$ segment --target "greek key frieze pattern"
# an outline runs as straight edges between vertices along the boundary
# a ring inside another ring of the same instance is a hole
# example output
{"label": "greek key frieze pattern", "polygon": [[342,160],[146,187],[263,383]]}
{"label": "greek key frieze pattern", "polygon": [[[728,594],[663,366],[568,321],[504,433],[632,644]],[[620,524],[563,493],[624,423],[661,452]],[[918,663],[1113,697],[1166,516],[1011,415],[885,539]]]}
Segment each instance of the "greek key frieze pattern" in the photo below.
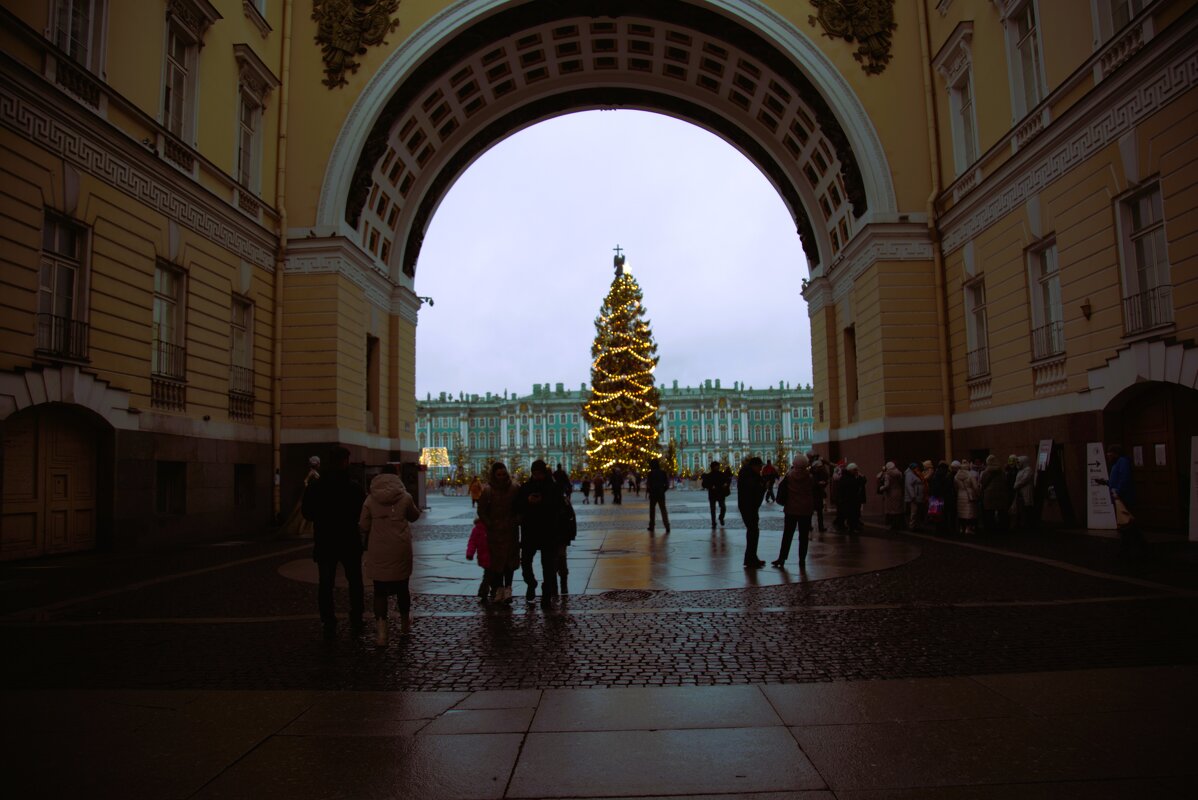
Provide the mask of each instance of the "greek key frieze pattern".
{"label": "greek key frieze pattern", "polygon": [[[1198,84],[1198,51],[1192,48],[1179,56],[1177,60],[1143,79],[1126,95],[1072,134],[1068,139],[1053,146],[1005,186],[986,193],[987,200],[969,214],[946,226],[943,243],[945,253],[954,251],[1025,202],[1027,198],[1035,194],[1120,137],[1157,111]],[[1055,124],[1068,124],[1064,118]]]}
{"label": "greek key frieze pattern", "polygon": [[147,170],[126,160],[111,148],[85,132],[68,125],[26,102],[6,86],[0,86],[0,122],[31,141],[192,230],[259,266],[273,269],[273,251],[255,242]]}

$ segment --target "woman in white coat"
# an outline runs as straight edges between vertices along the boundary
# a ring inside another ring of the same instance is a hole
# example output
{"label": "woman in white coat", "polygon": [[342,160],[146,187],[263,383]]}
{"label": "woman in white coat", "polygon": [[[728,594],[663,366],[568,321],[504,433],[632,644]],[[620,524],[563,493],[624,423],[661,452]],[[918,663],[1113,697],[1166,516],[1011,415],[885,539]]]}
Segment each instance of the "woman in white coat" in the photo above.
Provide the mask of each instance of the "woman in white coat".
{"label": "woman in white coat", "polygon": [[401,634],[408,634],[410,627],[410,594],[408,585],[413,566],[413,555],[410,523],[420,518],[421,510],[391,466],[371,481],[369,493],[363,505],[358,525],[365,538],[366,550],[366,574],[372,579],[374,588],[374,612],[377,622],[377,644],[386,644],[388,636],[388,603],[390,595],[396,595],[398,608],[401,616]]}

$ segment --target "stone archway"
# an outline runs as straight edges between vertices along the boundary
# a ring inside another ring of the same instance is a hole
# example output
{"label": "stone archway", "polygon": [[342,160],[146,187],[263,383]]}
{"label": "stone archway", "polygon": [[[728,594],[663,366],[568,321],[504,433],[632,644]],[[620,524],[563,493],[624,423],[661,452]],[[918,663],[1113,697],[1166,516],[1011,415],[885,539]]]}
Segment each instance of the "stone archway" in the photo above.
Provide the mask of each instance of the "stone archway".
{"label": "stone archway", "polygon": [[585,17],[543,0],[513,7],[494,2],[463,3],[453,7],[410,37],[374,76],[347,117],[331,156],[317,210],[317,230],[353,237],[397,279],[413,276],[424,232],[435,209],[456,178],[485,150],[518,130],[562,113],[599,108],[631,108],[660,112],[692,122],[726,140],[757,165],[782,196],[797,224],[813,273],[840,256],[855,233],[870,221],[893,221],[897,204],[885,152],[864,108],[840,73],[808,38],[760,3],[713,3],[709,9],[676,2],[598,2]]}

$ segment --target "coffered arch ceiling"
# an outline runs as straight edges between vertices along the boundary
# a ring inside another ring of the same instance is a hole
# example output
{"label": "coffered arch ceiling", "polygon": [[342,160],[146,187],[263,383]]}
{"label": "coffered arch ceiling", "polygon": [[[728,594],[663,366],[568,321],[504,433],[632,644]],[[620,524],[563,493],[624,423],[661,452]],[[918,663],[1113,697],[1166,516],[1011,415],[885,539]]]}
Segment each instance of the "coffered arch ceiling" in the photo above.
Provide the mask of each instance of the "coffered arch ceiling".
{"label": "coffered arch ceiling", "polygon": [[[871,205],[892,212],[895,201],[880,146],[866,160],[858,157],[845,124],[845,108],[834,109],[803,68],[774,41],[728,13],[675,0],[600,0],[586,5],[591,13],[583,17],[551,0],[536,0],[475,17],[439,38],[390,90],[357,148],[348,186],[329,186],[336,170],[327,175],[321,203],[327,211],[331,197],[338,198],[342,220],[359,235],[362,247],[386,264],[394,277],[414,274],[422,240],[434,210],[458,176],[482,153],[516,131],[561,114],[588,109],[632,108],[659,112],[694,123],[729,142],[757,165],[787,203],[813,270],[837,257]],[[865,127],[874,144],[877,138],[858,104],[852,124]],[[358,105],[369,105],[370,86]]]}

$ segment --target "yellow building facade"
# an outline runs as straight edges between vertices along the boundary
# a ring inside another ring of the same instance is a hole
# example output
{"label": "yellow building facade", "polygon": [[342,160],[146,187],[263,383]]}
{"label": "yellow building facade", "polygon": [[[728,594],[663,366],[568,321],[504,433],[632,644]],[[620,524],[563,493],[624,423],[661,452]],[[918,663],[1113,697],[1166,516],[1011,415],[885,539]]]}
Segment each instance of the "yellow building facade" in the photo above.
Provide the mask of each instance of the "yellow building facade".
{"label": "yellow building facade", "polygon": [[1116,440],[1141,449],[1141,474],[1159,505],[1180,509],[1194,415],[1195,233],[1193,148],[1198,12],[1186,0],[889,0],[850,4],[824,0],[373,1],[215,0],[5,0],[0,11],[0,237],[1,559],[259,529],[294,504],[308,456],[343,443],[364,463],[415,462],[415,366],[420,242],[439,202],[457,177],[493,143],[542,120],[581,109],[638,108],[686,119],[725,139],[762,169],[792,213],[808,262],[795,265],[811,317],[818,446],[870,468],[886,459],[1022,452],[1051,438],[1069,495],[1082,500],[1086,441]]}

